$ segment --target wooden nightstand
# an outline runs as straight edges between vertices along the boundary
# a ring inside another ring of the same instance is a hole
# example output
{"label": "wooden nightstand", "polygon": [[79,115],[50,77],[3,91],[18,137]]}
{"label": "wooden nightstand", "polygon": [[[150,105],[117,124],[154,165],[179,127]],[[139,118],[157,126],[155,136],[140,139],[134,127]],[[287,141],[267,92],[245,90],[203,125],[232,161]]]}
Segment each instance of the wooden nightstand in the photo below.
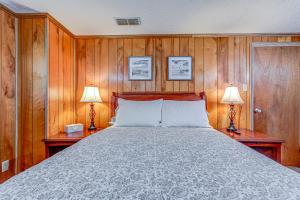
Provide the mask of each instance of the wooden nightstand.
{"label": "wooden nightstand", "polygon": [[282,139],[273,137],[263,133],[247,130],[243,129],[238,131],[241,134],[234,134],[230,133],[225,129],[219,129],[219,131],[242,143],[251,148],[272,159],[280,163],[281,163],[281,146],[284,141]]}
{"label": "wooden nightstand", "polygon": [[101,130],[100,128],[97,129],[92,131],[86,130],[79,132],[68,133],[61,132],[56,135],[51,136],[45,139],[44,140],[46,151],[46,156],[47,158],[70,146],[84,138],[88,136]]}

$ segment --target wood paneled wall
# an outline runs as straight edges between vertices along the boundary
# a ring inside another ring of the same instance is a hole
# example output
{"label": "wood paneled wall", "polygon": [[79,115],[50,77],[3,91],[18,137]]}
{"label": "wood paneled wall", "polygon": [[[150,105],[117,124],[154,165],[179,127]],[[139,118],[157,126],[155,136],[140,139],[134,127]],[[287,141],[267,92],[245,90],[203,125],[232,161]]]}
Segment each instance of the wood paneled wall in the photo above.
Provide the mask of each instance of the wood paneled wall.
{"label": "wood paneled wall", "polygon": [[48,25],[49,29],[49,70],[48,93],[48,136],[57,134],[64,129],[64,124],[70,124],[75,122],[75,81],[74,48],[74,40],[73,36],[60,27],[55,23],[49,19]]}
{"label": "wood paneled wall", "polygon": [[21,76],[21,95],[20,99],[21,103],[20,111],[19,136],[19,171],[24,170],[33,165],[36,164],[45,159],[45,148],[42,140],[45,138],[46,113],[47,89],[47,66],[46,43],[46,17],[20,17],[20,50],[21,68],[20,72]]}
{"label": "wood paneled wall", "polygon": [[[226,127],[228,125],[227,112],[228,107],[220,103],[222,97],[226,86],[233,84],[239,87],[241,95],[245,103],[241,108],[240,119],[238,123],[240,128],[250,128],[250,69],[250,50],[252,42],[281,42],[298,41],[300,37],[282,36],[284,37],[249,36],[210,37],[154,37],[119,38],[76,38],[76,45],[76,121],[88,125],[89,121],[89,105],[79,102],[85,85],[95,85],[99,87],[103,103],[96,105],[96,126],[107,127],[111,116],[110,111],[110,100],[112,92],[156,91],[163,92],[196,92],[205,91],[208,99],[208,108],[211,125],[216,128]],[[193,81],[167,81],[167,58],[172,55],[177,56],[193,56]],[[144,56],[144,55],[153,57],[153,81],[128,81],[128,56]]]}
{"label": "wood paneled wall", "polygon": [[56,134],[63,129],[64,124],[72,123],[75,121],[74,88],[74,46],[73,37],[71,36],[52,19],[45,16],[24,16],[20,18],[20,37],[21,77],[21,97],[19,143],[19,171],[22,171],[36,164],[45,159],[45,146],[43,140],[47,134]]}
{"label": "wood paneled wall", "polygon": [[8,12],[0,7],[0,168],[1,170],[1,163],[6,160],[9,160],[9,170],[3,173],[0,172],[0,183],[13,175],[15,170],[16,152],[15,153],[16,131],[16,98],[17,94],[16,85],[16,40],[17,38],[15,32],[16,19],[14,15]]}

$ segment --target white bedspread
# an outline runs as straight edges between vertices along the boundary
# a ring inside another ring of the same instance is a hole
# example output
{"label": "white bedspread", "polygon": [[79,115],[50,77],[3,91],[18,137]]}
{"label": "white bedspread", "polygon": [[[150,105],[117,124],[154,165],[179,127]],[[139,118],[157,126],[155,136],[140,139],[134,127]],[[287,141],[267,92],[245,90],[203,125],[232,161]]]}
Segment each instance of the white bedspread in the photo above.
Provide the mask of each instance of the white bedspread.
{"label": "white bedspread", "polygon": [[115,128],[106,129],[83,140],[39,164],[12,178],[0,186],[0,199],[130,199],[160,199],[169,200],[173,199],[216,200],[227,199],[260,200],[277,199],[282,200],[300,200],[300,174],[280,165],[268,158],[212,129],[188,128],[152,128],[148,127],[132,128]]}

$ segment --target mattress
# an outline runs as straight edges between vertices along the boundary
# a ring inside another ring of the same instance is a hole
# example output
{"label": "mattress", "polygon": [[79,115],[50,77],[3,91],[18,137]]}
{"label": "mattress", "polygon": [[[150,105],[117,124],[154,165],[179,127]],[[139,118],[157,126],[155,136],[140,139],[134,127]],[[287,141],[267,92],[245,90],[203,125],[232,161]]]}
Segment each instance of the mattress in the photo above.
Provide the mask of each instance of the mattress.
{"label": "mattress", "polygon": [[11,178],[0,186],[0,199],[131,199],[162,199],[166,200],[171,199],[219,200],[224,199],[237,200],[241,199],[245,200],[292,199],[300,199],[300,175],[213,129],[207,128],[173,128],[151,127],[111,127],[86,138],[35,166]]}

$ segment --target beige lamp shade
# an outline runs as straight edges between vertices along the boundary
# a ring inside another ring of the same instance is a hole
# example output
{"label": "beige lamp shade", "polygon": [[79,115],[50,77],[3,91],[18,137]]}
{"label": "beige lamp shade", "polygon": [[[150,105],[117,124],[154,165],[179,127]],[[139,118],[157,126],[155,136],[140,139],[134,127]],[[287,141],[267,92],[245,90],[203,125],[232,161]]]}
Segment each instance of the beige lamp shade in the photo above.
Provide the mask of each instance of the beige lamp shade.
{"label": "beige lamp shade", "polygon": [[96,87],[88,86],[87,85],[84,89],[83,95],[82,96],[80,102],[93,103],[98,103],[102,102],[102,100],[99,93],[99,89]]}
{"label": "beige lamp shade", "polygon": [[239,92],[237,87],[231,86],[230,86],[226,88],[224,95],[221,101],[221,103],[233,105],[234,104],[243,104],[244,102],[240,96]]}

